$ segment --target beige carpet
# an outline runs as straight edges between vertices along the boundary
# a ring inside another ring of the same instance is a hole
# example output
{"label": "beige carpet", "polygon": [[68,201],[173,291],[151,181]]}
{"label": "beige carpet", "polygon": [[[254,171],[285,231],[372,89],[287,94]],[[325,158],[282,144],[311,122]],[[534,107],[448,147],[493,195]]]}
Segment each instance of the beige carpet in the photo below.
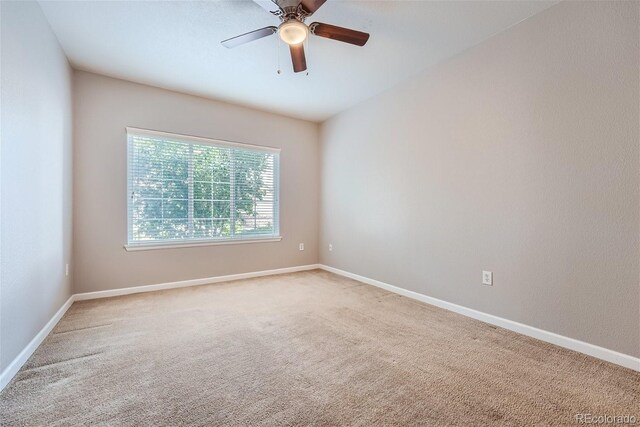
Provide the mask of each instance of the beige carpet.
{"label": "beige carpet", "polygon": [[640,420],[640,374],[611,364],[494,327],[351,280],[318,270],[263,278],[75,303],[34,355],[0,396],[0,425],[129,425],[133,426],[302,425],[575,425],[575,413],[634,415]]}

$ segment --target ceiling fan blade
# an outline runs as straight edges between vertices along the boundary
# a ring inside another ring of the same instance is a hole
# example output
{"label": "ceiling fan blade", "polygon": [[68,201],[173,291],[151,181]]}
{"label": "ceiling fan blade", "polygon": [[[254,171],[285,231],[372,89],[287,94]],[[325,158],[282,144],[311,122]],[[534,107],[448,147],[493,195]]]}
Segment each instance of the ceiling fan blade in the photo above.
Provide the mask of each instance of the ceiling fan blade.
{"label": "ceiling fan blade", "polygon": [[279,7],[274,1],[270,0],[253,0],[254,2],[267,11],[272,13],[276,13],[281,10],[280,9]]}
{"label": "ceiling fan blade", "polygon": [[222,41],[221,44],[227,48],[231,48],[265,37],[273,34],[277,31],[277,27],[273,26],[263,28],[247,33]]}
{"label": "ceiling fan blade", "polygon": [[370,36],[368,33],[366,33],[337,26],[315,22],[308,26],[310,31],[314,35],[336,40],[347,43],[359,46],[364,46],[367,42]]}
{"label": "ceiling fan blade", "polygon": [[295,45],[289,45],[290,49],[292,60],[294,72],[298,73],[307,69],[306,60],[304,52],[304,48],[302,43]]}
{"label": "ceiling fan blade", "polygon": [[327,0],[302,0],[300,4],[306,13],[307,11],[308,16],[316,12],[326,1]]}

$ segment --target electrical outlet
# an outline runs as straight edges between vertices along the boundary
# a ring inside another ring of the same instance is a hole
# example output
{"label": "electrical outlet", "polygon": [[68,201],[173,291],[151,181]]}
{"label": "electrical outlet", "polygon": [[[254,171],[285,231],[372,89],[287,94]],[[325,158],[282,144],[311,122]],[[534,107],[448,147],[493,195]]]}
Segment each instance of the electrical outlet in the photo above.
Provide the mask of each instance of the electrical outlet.
{"label": "electrical outlet", "polygon": [[300,251],[304,251],[304,243],[300,243],[299,245],[299,249]]}
{"label": "electrical outlet", "polygon": [[491,271],[483,271],[482,274],[482,284],[492,286],[493,284],[493,276]]}
{"label": "electrical outlet", "polygon": [[67,264],[69,263],[65,264],[65,276],[69,276],[69,264]]}
{"label": "electrical outlet", "polygon": [[330,244],[328,245],[329,251],[332,251],[333,250],[333,246],[334,245]]}

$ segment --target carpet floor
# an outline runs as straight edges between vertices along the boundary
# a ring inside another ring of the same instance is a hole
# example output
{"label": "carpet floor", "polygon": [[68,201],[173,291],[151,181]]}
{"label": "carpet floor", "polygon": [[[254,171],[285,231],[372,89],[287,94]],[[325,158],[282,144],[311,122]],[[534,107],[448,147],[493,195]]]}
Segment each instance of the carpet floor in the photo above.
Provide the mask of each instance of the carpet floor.
{"label": "carpet floor", "polygon": [[428,425],[438,426],[475,425],[576,425],[575,414],[612,415],[634,415],[640,424],[640,373],[499,328],[342,277],[319,270],[75,303],[0,396],[0,425],[5,426],[42,425],[210,426],[295,425]]}

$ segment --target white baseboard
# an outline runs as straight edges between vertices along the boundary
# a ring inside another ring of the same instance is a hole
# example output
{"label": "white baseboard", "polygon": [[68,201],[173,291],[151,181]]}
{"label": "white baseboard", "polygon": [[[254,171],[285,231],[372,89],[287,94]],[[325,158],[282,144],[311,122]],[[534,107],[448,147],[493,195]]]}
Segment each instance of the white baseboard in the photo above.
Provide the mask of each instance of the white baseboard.
{"label": "white baseboard", "polygon": [[7,385],[47,336],[75,301],[103,298],[137,293],[201,285],[280,274],[311,270],[318,268],[374,286],[482,321],[497,326],[576,351],[635,370],[640,372],[640,358],[635,357],[526,325],[441,300],[362,276],[321,264],[308,265],[205,278],[103,291],[75,294],[71,296],[21,352],[0,375],[0,392]]}
{"label": "white baseboard", "polygon": [[94,292],[82,293],[72,295],[39,332],[0,375],[0,392],[8,384],[44,340],[75,301],[103,298],[130,294],[201,285],[280,274],[311,270],[320,268],[318,264],[307,265],[253,272],[181,281],[111,290]]}
{"label": "white baseboard", "polygon": [[71,306],[74,301],[74,296],[72,295],[60,308],[47,323],[27,345],[0,375],[0,392],[7,385],[47,336],[53,329],[66,312]]}
{"label": "white baseboard", "polygon": [[159,284],[140,286],[110,290],[75,294],[75,301],[103,298],[131,294],[186,287],[203,285],[236,280],[288,273],[310,270],[320,268],[318,264],[307,265],[245,273],[235,274],[230,275],[180,281]]}
{"label": "white baseboard", "polygon": [[376,280],[321,264],[318,268],[371,285],[423,302],[478,320],[531,337],[594,357],[640,372],[640,358],[635,357],[571,338],[482,312],[398,287]]}

